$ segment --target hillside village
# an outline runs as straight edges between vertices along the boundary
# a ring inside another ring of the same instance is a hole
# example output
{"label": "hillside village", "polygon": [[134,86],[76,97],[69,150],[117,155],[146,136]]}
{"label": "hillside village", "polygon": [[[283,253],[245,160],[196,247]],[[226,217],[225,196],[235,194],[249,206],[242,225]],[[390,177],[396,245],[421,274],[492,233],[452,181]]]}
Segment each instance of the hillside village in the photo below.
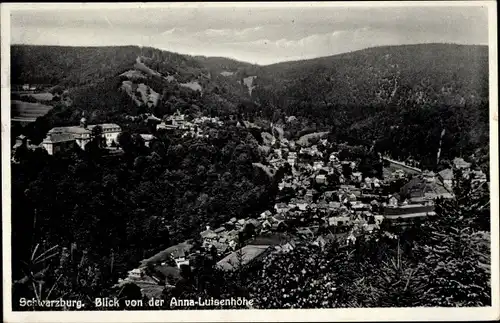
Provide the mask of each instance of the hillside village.
{"label": "hillside village", "polygon": [[[406,226],[415,221],[431,221],[434,215],[434,200],[438,198],[453,199],[452,181],[455,171],[459,170],[466,176],[472,176],[478,189],[486,183],[486,175],[480,170],[471,169],[471,164],[458,157],[453,160],[453,167],[439,172],[425,171],[387,157],[378,156],[384,163],[382,178],[364,176],[358,169],[359,160],[342,158],[340,152],[333,149],[334,144],[326,138],[327,132],[304,136],[297,140],[288,140],[282,137],[283,125],[271,125],[274,135],[262,131],[263,143],[267,150],[266,164],[254,163],[255,172],[261,171],[272,177],[281,169],[287,170],[278,185],[279,192],[273,208],[259,213],[231,219],[217,228],[206,226],[197,239],[190,239],[172,246],[142,261],[138,267],[128,271],[128,277],[119,280],[115,287],[130,283],[137,284],[145,297],[160,297],[165,289],[173,289],[181,278],[181,271],[188,267],[194,269],[197,257],[203,256],[213,259],[220,270],[233,271],[263,261],[269,256],[287,253],[298,247],[314,246],[321,248],[335,241],[345,245],[353,244],[359,234],[368,234],[382,230],[388,226]],[[41,147],[51,156],[76,148],[83,149],[96,136],[101,138],[105,149],[118,154],[122,151],[118,142],[122,127],[116,124],[87,125],[86,120],[83,116],[79,126],[59,127],[51,129],[40,145],[31,145],[25,136],[20,136],[13,148],[13,157],[18,147],[27,147],[32,150]],[[150,114],[147,119],[156,122],[156,130],[181,133],[181,137],[208,137],[211,129],[225,126],[218,117],[190,117],[177,111],[160,119]],[[147,147],[156,138],[151,134],[139,134]],[[237,121],[237,127],[247,128],[256,126],[247,121]],[[395,191],[391,184],[403,181],[404,185]],[[98,133],[93,129],[100,127]]]}
{"label": "hillside village", "polygon": [[[471,169],[471,164],[458,157],[453,160],[453,167],[436,173],[419,169],[385,157],[379,156],[384,162],[383,178],[365,177],[358,169],[358,160],[339,159],[339,151],[332,150],[333,144],[321,135],[297,141],[277,138],[267,133],[261,133],[266,138],[270,153],[267,157],[267,165],[254,165],[257,171],[264,171],[273,177],[282,167],[286,172],[278,186],[279,191],[274,207],[260,213],[231,219],[217,228],[206,226],[197,239],[190,239],[172,246],[142,261],[137,268],[130,270],[127,277],[120,279],[116,287],[132,282],[141,288],[143,295],[147,297],[160,297],[165,288],[174,288],[176,283],[181,277],[181,271],[189,267],[193,270],[198,256],[202,255],[217,261],[217,267],[226,271],[233,271],[266,259],[269,255],[286,253],[300,246],[315,246],[322,248],[334,241],[347,245],[355,243],[358,234],[371,233],[395,226],[404,227],[416,221],[432,221],[434,214],[434,199],[450,199],[454,197],[452,180],[455,171],[459,171],[466,177],[472,177],[474,186],[479,190],[486,184],[486,175],[480,170]],[[209,136],[196,125],[205,124],[221,127],[224,123],[217,118],[201,117],[188,122],[185,115],[177,112],[157,125],[158,129],[183,132],[183,136]],[[404,181],[402,187],[395,191],[391,184],[397,181]],[[249,122],[237,122],[240,127],[249,126]]]}
{"label": "hillside village", "polygon": [[[487,80],[472,78],[478,74],[474,64],[487,67],[487,48],[458,48],[440,45],[377,48],[304,62],[290,62],[260,67],[225,59],[191,57],[154,49],[108,47],[81,53],[73,48],[14,47],[18,88],[12,99],[12,157],[13,245],[24,245],[13,253],[16,292],[26,297],[34,294],[24,263],[39,250],[71,250],[71,262],[55,256],[51,263],[55,269],[38,281],[59,282],[54,298],[85,286],[84,298],[104,295],[122,297],[130,286],[146,298],[164,298],[173,294],[232,296],[241,292],[214,290],[194,284],[244,286],[243,295],[254,295],[260,308],[344,307],[352,305],[351,295],[371,295],[381,302],[358,301],[379,308],[388,295],[371,290],[393,290],[398,299],[408,296],[403,282],[412,280],[414,271],[423,267],[428,271],[417,279],[427,288],[436,282],[435,269],[445,267],[456,276],[479,263],[472,255],[459,265],[463,252],[453,247],[479,249],[481,273],[489,271],[489,216],[489,175]],[[398,270],[390,282],[383,282],[386,262],[400,258],[400,244],[412,245],[401,254],[414,266],[402,276]],[[462,278],[474,304],[487,304],[486,286],[489,278],[481,275],[480,284]],[[449,300],[463,285],[450,290],[446,285],[439,292],[423,298],[426,306],[456,305]],[[374,283],[368,275],[348,276],[362,269],[382,278]],[[481,247],[453,233],[463,228]],[[405,235],[412,229],[420,233],[417,243]],[[27,272],[44,273],[43,262]],[[82,74],[75,68],[95,60]],[[258,275],[240,283],[238,275]],[[465,69],[455,72],[452,57]],[[408,287],[421,299],[421,287]],[[352,292],[362,284],[371,291]],[[470,184],[460,187],[459,180],[470,180]],[[414,298],[401,302],[416,305]],[[344,296],[332,293],[339,287]],[[49,93],[52,99],[40,100]],[[81,281],[73,279],[77,271]]]}

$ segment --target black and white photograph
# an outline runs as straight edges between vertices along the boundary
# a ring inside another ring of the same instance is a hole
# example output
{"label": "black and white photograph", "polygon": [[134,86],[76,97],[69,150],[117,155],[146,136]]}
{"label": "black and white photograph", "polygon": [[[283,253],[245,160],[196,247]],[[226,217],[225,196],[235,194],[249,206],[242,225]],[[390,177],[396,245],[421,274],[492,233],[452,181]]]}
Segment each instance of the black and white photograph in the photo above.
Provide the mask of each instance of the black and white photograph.
{"label": "black and white photograph", "polygon": [[496,2],[352,2],[242,3],[2,4],[2,162],[3,302],[6,322],[66,322],[239,321],[382,320],[396,317],[400,320],[499,319],[498,214],[498,171],[498,110]]}

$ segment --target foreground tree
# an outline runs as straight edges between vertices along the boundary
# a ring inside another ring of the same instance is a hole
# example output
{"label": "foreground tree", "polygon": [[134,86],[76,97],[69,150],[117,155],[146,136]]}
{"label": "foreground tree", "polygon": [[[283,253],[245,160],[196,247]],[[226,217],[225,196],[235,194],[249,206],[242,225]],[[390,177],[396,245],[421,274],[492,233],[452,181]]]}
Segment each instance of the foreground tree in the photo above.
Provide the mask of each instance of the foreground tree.
{"label": "foreground tree", "polygon": [[489,220],[489,212],[484,212],[485,201],[490,197],[486,192],[478,193],[479,188],[472,185],[471,179],[463,178],[461,171],[455,171],[454,186],[455,197],[450,200],[438,200],[436,206],[437,217],[424,227],[421,233],[422,237],[415,251],[416,256],[421,259],[421,267],[428,278],[430,285],[424,296],[431,306],[491,306],[491,286],[490,263],[491,259],[490,242],[490,231],[484,226],[485,216]]}

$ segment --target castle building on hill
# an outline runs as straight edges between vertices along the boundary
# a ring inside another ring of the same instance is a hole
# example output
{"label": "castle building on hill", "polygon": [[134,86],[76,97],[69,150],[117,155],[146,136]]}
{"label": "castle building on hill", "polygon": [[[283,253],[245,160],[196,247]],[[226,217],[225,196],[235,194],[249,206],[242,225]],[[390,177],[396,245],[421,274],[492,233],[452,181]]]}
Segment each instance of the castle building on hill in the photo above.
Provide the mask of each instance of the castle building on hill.
{"label": "castle building on hill", "polygon": [[111,123],[91,125],[88,125],[86,120],[83,116],[79,126],[57,127],[51,129],[42,143],[42,145],[47,151],[51,155],[57,152],[64,150],[72,145],[72,143],[76,143],[81,149],[85,149],[85,146],[91,141],[93,134],[93,129],[98,126],[102,128],[101,136],[105,139],[107,147],[113,144],[113,141],[116,145],[118,135],[121,131],[121,127],[119,125]]}

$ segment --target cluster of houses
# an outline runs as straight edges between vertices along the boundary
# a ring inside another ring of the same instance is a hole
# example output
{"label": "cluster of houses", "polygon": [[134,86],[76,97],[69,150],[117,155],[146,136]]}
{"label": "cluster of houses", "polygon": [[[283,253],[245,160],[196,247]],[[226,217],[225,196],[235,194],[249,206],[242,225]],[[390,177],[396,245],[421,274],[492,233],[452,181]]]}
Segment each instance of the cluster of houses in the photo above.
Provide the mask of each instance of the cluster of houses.
{"label": "cluster of houses", "polygon": [[[32,145],[26,137],[22,135],[16,138],[16,142],[13,147],[13,157],[16,149],[22,146],[26,147],[30,149],[35,149],[40,147],[46,150],[48,154],[52,155],[63,152],[69,151],[77,147],[85,151],[85,147],[93,138],[94,134],[93,129],[98,126],[102,129],[100,136],[104,139],[105,147],[112,148],[119,148],[118,135],[122,132],[122,128],[118,125],[114,123],[109,123],[88,125],[85,117],[82,117],[78,126],[55,127],[50,130],[40,145]],[[177,111],[173,115],[167,116],[166,120],[157,125],[157,129],[176,130],[183,130],[183,136],[204,137],[208,137],[208,133],[203,133],[203,125],[208,124],[222,126],[223,122],[217,117],[213,118],[204,116],[197,117],[190,121],[187,121],[186,116]],[[144,142],[147,147],[156,138],[151,134],[140,134]],[[153,116],[149,116],[148,119],[161,120]],[[13,158],[12,162],[17,162]]]}
{"label": "cluster of houses", "polygon": [[[287,232],[306,239],[309,243],[318,244],[318,241],[329,240],[332,236],[345,238],[346,243],[354,242],[356,234],[363,232],[370,232],[377,229],[384,220],[390,225],[405,226],[411,220],[417,218],[425,218],[434,216],[434,199],[439,198],[453,198],[452,183],[454,169],[462,169],[464,176],[473,176],[473,181],[479,185],[486,183],[486,175],[479,170],[470,170],[471,164],[458,157],[453,160],[453,169],[446,169],[436,174],[431,171],[422,171],[414,166],[395,161],[389,169],[385,169],[385,175],[382,179],[374,177],[365,177],[358,170],[356,160],[339,160],[339,152],[326,153],[331,146],[326,139],[322,139],[318,144],[299,148],[293,141],[279,142],[278,147],[268,157],[268,162],[275,170],[287,163],[291,166],[291,172],[282,179],[278,186],[280,193],[273,210],[266,211],[258,217],[260,234],[271,232]],[[390,188],[393,181],[406,178],[406,183],[398,192],[391,192]],[[334,179],[332,184],[328,182],[330,178]]]}
{"label": "cluster of houses", "polygon": [[13,147],[12,148],[12,162],[16,163],[15,154],[16,150],[22,147],[24,147],[30,150],[33,150],[39,147],[39,145],[36,145],[32,144],[30,139],[23,135],[20,135],[16,137],[16,142],[15,142]]}
{"label": "cluster of houses", "polygon": [[25,91],[33,91],[37,90],[37,87],[34,85],[27,84],[23,84],[22,86],[22,90]]}
{"label": "cluster of houses", "polygon": [[186,115],[177,110],[174,114],[167,116],[164,121],[163,121],[156,126],[157,130],[165,130],[169,131],[176,130],[180,130],[184,131],[183,137],[187,136],[200,137],[208,137],[208,134],[204,133],[201,126],[208,123],[222,126],[223,122],[217,117],[207,117],[205,116],[197,117],[190,121],[188,121]]}
{"label": "cluster of houses", "polygon": [[[411,219],[434,217],[434,198],[453,198],[452,188],[453,170],[449,169],[437,173],[425,171],[397,162],[392,163],[390,169],[384,169],[384,178],[367,177],[358,171],[356,160],[340,160],[338,152],[325,153],[333,146],[324,138],[317,145],[301,146],[292,141],[269,141],[275,148],[268,156],[268,163],[275,171],[288,163],[291,167],[278,186],[279,192],[273,208],[251,216],[230,219],[219,227],[214,229],[207,226],[199,235],[199,247],[194,248],[191,240],[169,248],[142,262],[140,267],[131,271],[121,283],[132,281],[138,284],[146,294],[152,289],[151,284],[156,281],[156,294],[164,288],[173,287],[180,276],[183,265],[194,268],[196,256],[202,254],[214,257],[218,268],[229,271],[254,264],[270,253],[286,253],[301,245],[315,245],[322,249],[333,240],[346,244],[354,243],[358,234],[368,234],[380,228],[384,222],[390,225],[406,225]],[[458,157],[454,161],[454,169],[462,169],[465,176],[473,175],[479,185],[486,183],[486,176],[479,170],[470,170],[470,165]],[[397,192],[390,192],[391,182],[407,178],[406,184]]]}

